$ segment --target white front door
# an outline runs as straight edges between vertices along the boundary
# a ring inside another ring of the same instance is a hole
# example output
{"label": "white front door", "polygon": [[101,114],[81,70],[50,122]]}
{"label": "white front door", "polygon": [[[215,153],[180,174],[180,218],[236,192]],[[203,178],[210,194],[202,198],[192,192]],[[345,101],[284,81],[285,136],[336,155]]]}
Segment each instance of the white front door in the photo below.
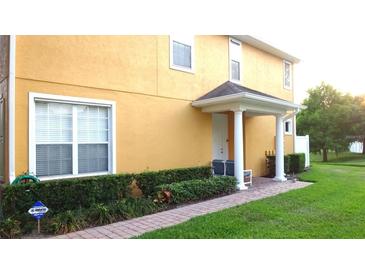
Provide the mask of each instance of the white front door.
{"label": "white front door", "polygon": [[212,137],[213,135],[212,153],[213,159],[226,160],[228,159],[228,115],[226,114],[219,114],[213,113],[212,116]]}

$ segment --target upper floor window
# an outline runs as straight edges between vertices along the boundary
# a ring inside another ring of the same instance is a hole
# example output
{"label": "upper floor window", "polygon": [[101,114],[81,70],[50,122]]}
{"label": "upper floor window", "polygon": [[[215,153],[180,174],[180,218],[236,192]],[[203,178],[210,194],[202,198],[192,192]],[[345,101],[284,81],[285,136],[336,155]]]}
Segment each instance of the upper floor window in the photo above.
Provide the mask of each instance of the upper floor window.
{"label": "upper floor window", "polygon": [[293,130],[293,123],[292,119],[288,119],[290,120],[285,121],[284,125],[285,129],[285,134],[290,135],[292,134]]}
{"label": "upper floor window", "polygon": [[170,36],[170,68],[179,70],[187,72],[194,72],[194,36]]}
{"label": "upper floor window", "polygon": [[283,63],[284,77],[283,82],[285,90],[286,89],[292,89],[292,63],[291,63],[288,61],[284,60]]}
{"label": "upper floor window", "polygon": [[241,48],[241,42],[237,40],[230,38],[229,39],[229,54],[230,74],[230,80],[234,82],[240,82],[241,78],[241,61],[242,57]]}

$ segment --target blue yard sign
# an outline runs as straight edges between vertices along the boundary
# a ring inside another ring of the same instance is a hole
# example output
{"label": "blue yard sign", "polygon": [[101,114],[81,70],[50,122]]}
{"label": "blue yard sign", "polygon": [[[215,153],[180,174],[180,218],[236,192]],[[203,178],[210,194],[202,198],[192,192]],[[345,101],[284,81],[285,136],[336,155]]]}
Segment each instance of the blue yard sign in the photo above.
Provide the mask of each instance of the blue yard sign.
{"label": "blue yard sign", "polygon": [[40,201],[37,201],[28,211],[28,213],[32,215],[35,219],[39,221],[39,220],[43,218],[45,214],[46,213],[48,212],[48,208]]}

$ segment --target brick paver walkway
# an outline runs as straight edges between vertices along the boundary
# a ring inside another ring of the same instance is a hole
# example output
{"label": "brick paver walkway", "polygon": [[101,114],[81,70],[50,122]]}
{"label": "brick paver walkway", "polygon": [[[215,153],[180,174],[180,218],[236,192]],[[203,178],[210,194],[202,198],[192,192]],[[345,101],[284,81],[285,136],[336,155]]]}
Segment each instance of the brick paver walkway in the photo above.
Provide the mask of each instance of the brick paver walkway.
{"label": "brick paver walkway", "polygon": [[254,178],[253,186],[246,190],[229,195],[217,198],[194,204],[183,206],[177,208],[146,216],[102,226],[87,229],[54,237],[58,239],[124,239],[133,237],[147,232],[181,223],[186,221],[194,217],[221,210],[227,208],[272,196],[292,190],[308,186],[311,183],[297,181],[295,184],[290,181],[281,183],[272,181],[270,178]]}

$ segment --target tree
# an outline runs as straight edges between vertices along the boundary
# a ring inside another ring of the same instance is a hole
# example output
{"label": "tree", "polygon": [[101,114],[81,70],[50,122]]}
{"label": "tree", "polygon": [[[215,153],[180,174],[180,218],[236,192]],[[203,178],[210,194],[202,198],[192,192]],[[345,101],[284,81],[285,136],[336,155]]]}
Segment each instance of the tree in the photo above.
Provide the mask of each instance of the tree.
{"label": "tree", "polygon": [[310,134],[310,141],[311,151],[317,152],[322,150],[323,160],[325,163],[328,159],[328,150],[330,149],[338,152],[347,149],[350,142],[348,136],[352,126],[350,122],[353,115],[353,98],[349,95],[343,95],[331,86],[323,82],[318,86],[308,90],[309,96],[303,103],[307,108],[299,113],[297,117],[297,133],[303,135]]}

